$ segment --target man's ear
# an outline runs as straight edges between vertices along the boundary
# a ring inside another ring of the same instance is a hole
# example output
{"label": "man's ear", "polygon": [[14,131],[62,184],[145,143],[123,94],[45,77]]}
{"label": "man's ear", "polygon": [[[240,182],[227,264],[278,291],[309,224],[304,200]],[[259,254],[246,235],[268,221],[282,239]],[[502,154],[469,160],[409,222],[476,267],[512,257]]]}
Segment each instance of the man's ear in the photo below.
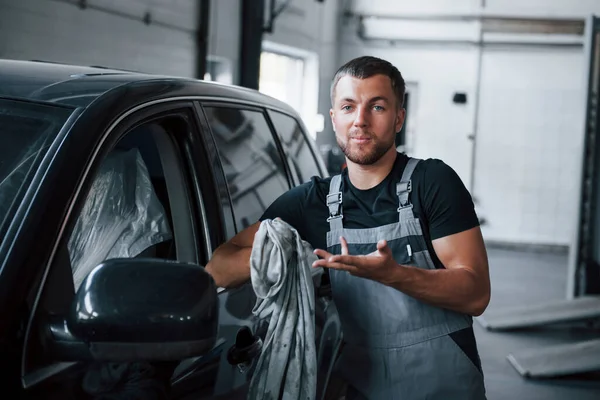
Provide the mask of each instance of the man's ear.
{"label": "man's ear", "polygon": [[400,132],[404,123],[406,115],[406,110],[403,108],[402,108],[398,110],[395,123],[396,133]]}
{"label": "man's ear", "polygon": [[336,129],[334,119],[334,113],[333,109],[330,109],[330,117],[332,124],[333,130],[335,133]]}

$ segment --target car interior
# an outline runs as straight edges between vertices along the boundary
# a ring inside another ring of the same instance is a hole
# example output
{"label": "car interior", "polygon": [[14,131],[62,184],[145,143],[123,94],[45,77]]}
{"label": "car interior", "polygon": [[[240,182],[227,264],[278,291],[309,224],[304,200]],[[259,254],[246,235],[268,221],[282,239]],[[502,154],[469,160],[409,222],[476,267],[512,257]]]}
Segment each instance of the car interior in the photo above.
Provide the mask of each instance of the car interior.
{"label": "car interior", "polygon": [[163,206],[158,200],[149,177],[147,167],[137,149],[127,150],[114,149],[103,161],[90,189],[69,240],[69,251],[76,290],[87,275],[102,261],[114,258],[153,257],[157,256],[159,243],[172,242],[172,230]]}

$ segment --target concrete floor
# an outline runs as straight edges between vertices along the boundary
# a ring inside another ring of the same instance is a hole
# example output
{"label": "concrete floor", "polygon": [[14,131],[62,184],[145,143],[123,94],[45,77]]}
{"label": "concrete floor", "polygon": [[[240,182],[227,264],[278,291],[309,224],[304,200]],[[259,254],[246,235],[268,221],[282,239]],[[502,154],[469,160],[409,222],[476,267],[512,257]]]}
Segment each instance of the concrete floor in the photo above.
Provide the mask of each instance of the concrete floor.
{"label": "concrete floor", "polygon": [[[510,332],[488,332],[475,321],[474,326],[485,376],[488,400],[557,400],[561,399],[600,400],[600,375],[596,374],[549,380],[531,380],[521,377],[508,361],[506,357],[511,353],[517,353],[521,350],[540,348],[549,345],[567,343],[600,337],[600,330],[595,330],[583,325],[556,326]],[[543,253],[502,249],[488,247],[488,252],[492,285],[492,298],[487,313],[505,307],[524,305],[564,299],[566,294],[567,254],[557,253]]]}

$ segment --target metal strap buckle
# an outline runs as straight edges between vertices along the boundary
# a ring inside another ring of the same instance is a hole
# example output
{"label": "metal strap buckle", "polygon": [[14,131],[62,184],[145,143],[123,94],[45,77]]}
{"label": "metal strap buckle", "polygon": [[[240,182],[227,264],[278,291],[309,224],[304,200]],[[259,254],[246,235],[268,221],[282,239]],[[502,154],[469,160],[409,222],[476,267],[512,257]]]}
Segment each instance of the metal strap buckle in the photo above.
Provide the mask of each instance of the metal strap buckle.
{"label": "metal strap buckle", "polygon": [[400,187],[404,186],[403,188],[399,188],[398,193],[396,194],[400,195],[401,193],[408,192],[410,193],[412,188],[412,184],[410,179],[409,181],[404,182],[400,182],[398,186]]}
{"label": "metal strap buckle", "polygon": [[337,193],[328,194],[326,198],[327,204],[328,206],[338,203],[336,204],[341,204],[342,202],[342,194],[341,192],[337,192]]}

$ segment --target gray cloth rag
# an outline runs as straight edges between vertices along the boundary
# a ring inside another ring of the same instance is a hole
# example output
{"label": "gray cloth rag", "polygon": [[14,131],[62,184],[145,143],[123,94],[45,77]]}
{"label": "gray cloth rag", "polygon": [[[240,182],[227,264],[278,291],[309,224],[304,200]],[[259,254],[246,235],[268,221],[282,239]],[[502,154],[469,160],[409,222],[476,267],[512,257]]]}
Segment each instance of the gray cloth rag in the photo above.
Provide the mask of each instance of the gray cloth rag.
{"label": "gray cloth rag", "polygon": [[250,260],[251,272],[251,280],[257,299],[252,313],[260,318],[268,318],[269,324],[262,352],[258,360],[251,382],[248,396],[249,400],[300,400],[314,400],[316,395],[317,371],[317,362],[315,338],[315,296],[311,270],[313,261],[317,259],[308,243],[302,240],[295,229],[280,219],[271,220],[267,219],[262,222],[255,236]]}

